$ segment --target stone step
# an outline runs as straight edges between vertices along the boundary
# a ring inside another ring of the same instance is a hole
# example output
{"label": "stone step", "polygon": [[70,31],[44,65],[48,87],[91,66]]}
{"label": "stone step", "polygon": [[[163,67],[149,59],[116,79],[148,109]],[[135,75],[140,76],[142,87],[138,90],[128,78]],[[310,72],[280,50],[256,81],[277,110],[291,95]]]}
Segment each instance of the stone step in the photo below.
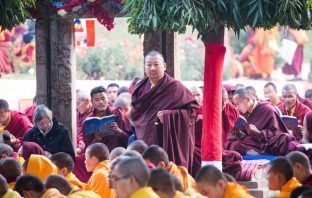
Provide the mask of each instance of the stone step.
{"label": "stone step", "polygon": [[261,180],[259,181],[237,181],[237,183],[244,186],[248,189],[252,189],[267,188],[268,184],[267,180]]}

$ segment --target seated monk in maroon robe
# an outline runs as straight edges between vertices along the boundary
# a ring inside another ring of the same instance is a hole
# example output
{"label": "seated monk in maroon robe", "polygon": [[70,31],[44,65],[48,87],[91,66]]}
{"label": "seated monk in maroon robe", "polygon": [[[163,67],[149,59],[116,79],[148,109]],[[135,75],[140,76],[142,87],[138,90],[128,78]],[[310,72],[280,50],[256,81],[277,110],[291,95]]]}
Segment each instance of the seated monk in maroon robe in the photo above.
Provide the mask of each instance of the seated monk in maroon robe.
{"label": "seated monk in maroon robe", "polygon": [[312,110],[312,100],[307,98],[303,98],[299,96],[298,95],[298,99],[300,102],[308,107],[309,107],[310,110]]}
{"label": "seated monk in maroon robe", "polygon": [[189,90],[178,81],[165,74],[166,66],[163,56],[159,52],[151,51],[145,58],[145,72],[147,76],[137,84],[132,96],[132,103],[131,118],[135,126],[137,138],[142,140],[148,145],[156,144],[162,147],[169,154],[169,159],[175,163],[175,164],[184,166],[191,171],[193,162],[193,158],[195,139],[195,128],[196,110],[200,107]]}
{"label": "seated monk in maroon robe", "polygon": [[98,133],[93,134],[89,135],[85,135],[83,131],[83,139],[86,147],[94,143],[100,142],[106,145],[110,151],[116,147],[126,147],[128,138],[130,134],[130,123],[126,116],[122,114],[119,109],[113,110],[108,104],[108,100],[107,96],[105,92],[105,88],[101,86],[91,89],[91,100],[94,110],[88,117],[102,117],[111,115],[115,115],[116,119],[114,123],[110,124],[109,128],[103,130]]}
{"label": "seated monk in maroon robe", "polygon": [[271,82],[267,82],[269,83],[265,84],[263,91],[264,91],[265,100],[269,102],[274,106],[276,106],[280,104],[281,103],[281,99],[278,95],[277,93],[277,89],[275,84]]}
{"label": "seated monk in maroon robe", "polygon": [[295,86],[291,84],[287,84],[283,87],[282,92],[282,94],[283,102],[278,105],[278,107],[283,115],[295,116],[298,120],[298,126],[294,127],[292,126],[288,126],[287,125],[288,129],[292,130],[295,137],[299,140],[301,140],[303,136],[303,123],[304,117],[307,113],[311,111],[308,107],[301,103],[298,99],[298,94],[297,90]]}
{"label": "seated monk in maroon robe", "polygon": [[[115,122],[111,124],[108,128],[106,128],[98,133],[87,135],[84,134],[84,130],[82,130],[83,138],[84,142],[87,148],[91,144],[100,142],[106,145],[110,151],[117,147],[126,147],[128,138],[130,134],[130,122],[122,112],[118,109],[114,110],[109,107],[105,88],[101,86],[92,89],[90,94],[91,96],[91,101],[94,109],[88,117],[100,117],[112,115],[116,116]],[[87,171],[84,165],[85,158],[84,154],[75,157],[75,165],[73,171],[80,181],[86,182],[89,179],[90,175]]]}
{"label": "seated monk in maroon robe", "polygon": [[230,102],[229,101],[228,94],[227,90],[223,87],[222,92],[222,149],[223,147],[222,155],[222,171],[225,172],[232,172],[233,170],[240,171],[241,171],[242,167],[241,163],[242,159],[241,155],[235,151],[226,150],[225,146],[226,148],[227,139],[230,135],[235,123],[239,116],[239,110]]}
{"label": "seated monk in maroon robe", "polygon": [[191,173],[193,177],[195,176],[197,172],[201,167],[201,147],[202,131],[203,115],[202,111],[203,99],[203,95],[202,90],[198,87],[194,86],[196,87],[191,87],[190,90],[192,94],[196,100],[200,107],[196,112],[195,132],[195,145],[193,158],[193,162],[192,171]]}
{"label": "seated monk in maroon robe", "polygon": [[76,151],[79,156],[85,149],[85,145],[83,139],[83,134],[82,129],[83,122],[86,118],[90,116],[90,115],[93,111],[94,110],[91,102],[91,98],[89,94],[89,93],[83,91],[79,91],[76,95],[77,117],[76,115],[77,138],[77,144]]}
{"label": "seated monk in maroon robe", "polygon": [[17,152],[22,143],[23,138],[25,133],[33,127],[33,125],[30,121],[27,116],[19,112],[9,110],[9,106],[6,100],[0,99],[0,133],[1,133],[5,130],[9,131],[11,135],[10,145],[13,147],[16,152]]}
{"label": "seated monk in maroon robe", "polygon": [[226,148],[229,150],[235,150],[243,155],[250,154],[258,154],[281,155],[285,155],[288,151],[288,143],[296,139],[290,134],[289,134],[285,125],[277,113],[274,109],[269,103],[265,102],[259,102],[253,99],[249,96],[249,92],[244,88],[236,90],[234,94],[233,101],[235,105],[246,119],[248,123],[240,129],[234,127],[233,131],[234,139],[232,135],[227,143]]}
{"label": "seated monk in maroon robe", "polygon": [[35,110],[37,106],[37,97],[36,95],[33,99],[33,105],[25,109],[24,113],[29,119],[33,124],[33,115]]}
{"label": "seated monk in maroon robe", "polygon": [[312,143],[312,112],[308,112],[310,113],[307,113],[304,119],[303,128],[304,128],[303,137],[303,143]]}
{"label": "seated monk in maroon robe", "polygon": [[312,186],[312,172],[309,159],[304,153],[298,151],[294,151],[287,154],[287,157],[290,161],[293,167],[294,171],[294,176],[302,185],[311,186]]}

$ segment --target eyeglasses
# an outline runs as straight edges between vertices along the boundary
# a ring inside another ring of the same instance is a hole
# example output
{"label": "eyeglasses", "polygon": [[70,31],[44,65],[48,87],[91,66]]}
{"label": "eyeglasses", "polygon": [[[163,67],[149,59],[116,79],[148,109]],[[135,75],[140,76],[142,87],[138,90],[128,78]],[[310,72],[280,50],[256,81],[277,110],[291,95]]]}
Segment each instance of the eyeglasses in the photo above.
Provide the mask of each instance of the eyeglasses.
{"label": "eyeglasses", "polygon": [[130,177],[130,175],[120,176],[122,177],[117,177],[113,175],[111,175],[110,178],[115,182],[119,181],[120,180],[125,179],[129,177]]}

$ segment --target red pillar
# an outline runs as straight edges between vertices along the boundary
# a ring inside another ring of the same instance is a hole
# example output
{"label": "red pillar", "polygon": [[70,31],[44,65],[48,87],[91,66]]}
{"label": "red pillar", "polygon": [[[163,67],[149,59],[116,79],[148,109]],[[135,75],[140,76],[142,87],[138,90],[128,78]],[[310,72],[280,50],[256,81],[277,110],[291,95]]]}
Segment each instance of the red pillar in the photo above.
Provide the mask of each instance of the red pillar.
{"label": "red pillar", "polygon": [[222,144],[221,140],[222,128],[221,113],[222,89],[222,75],[223,63],[226,49],[225,48],[223,42],[207,42],[203,39],[205,46],[205,55],[204,78],[204,92],[203,115],[203,120],[202,143],[202,165],[212,164],[216,166],[221,169],[222,167]]}

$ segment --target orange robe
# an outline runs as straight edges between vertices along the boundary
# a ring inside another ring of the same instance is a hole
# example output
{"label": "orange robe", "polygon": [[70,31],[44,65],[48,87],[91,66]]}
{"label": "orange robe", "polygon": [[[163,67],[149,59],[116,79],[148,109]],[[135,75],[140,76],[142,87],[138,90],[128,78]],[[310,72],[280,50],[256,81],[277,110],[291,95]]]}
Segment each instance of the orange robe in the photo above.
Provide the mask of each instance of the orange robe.
{"label": "orange robe", "polygon": [[280,193],[279,192],[278,198],[289,198],[292,191],[296,188],[302,185],[301,184],[301,183],[294,177],[288,181],[284,186],[282,186]]}
{"label": "orange robe", "polygon": [[26,172],[29,174],[33,174],[38,176],[42,181],[46,181],[45,180],[49,175],[53,174],[57,174],[57,168],[46,156],[40,155],[34,155],[34,154],[30,156],[28,163]]}
{"label": "orange robe", "polygon": [[190,176],[186,168],[182,166],[178,166],[173,163],[174,162],[169,162],[169,163],[165,168],[169,173],[177,177],[181,182],[183,189],[186,190],[187,188],[191,188],[196,189],[196,186],[195,181],[191,175]]}
{"label": "orange robe", "polygon": [[252,198],[255,196],[250,195],[249,191],[243,186],[240,185],[232,182],[229,182],[227,185],[226,190],[224,194],[224,198]]}
{"label": "orange robe", "polygon": [[114,190],[109,188],[108,186],[108,182],[109,166],[109,162],[110,161],[106,160],[99,163],[93,172],[87,184],[86,189],[86,190],[90,190],[96,193],[102,197],[103,198],[115,198],[115,192]]}
{"label": "orange robe", "polygon": [[66,179],[74,186],[77,186],[79,189],[84,190],[86,188],[86,184],[82,182],[71,172],[70,173],[66,175]]}
{"label": "orange robe", "polygon": [[74,198],[102,198],[99,195],[92,191],[78,191],[70,193],[71,194],[67,197]]}
{"label": "orange robe", "polygon": [[145,187],[141,188],[135,192],[129,197],[131,198],[159,198],[159,196],[151,189],[153,188],[148,187]]}

